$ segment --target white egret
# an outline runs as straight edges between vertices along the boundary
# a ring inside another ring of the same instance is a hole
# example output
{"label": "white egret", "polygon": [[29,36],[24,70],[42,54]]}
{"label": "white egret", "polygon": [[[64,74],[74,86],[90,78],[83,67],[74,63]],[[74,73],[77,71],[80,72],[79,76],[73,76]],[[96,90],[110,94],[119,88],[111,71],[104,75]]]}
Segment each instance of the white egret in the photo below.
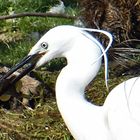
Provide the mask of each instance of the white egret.
{"label": "white egret", "polygon": [[[32,64],[30,69],[25,71],[20,78],[27,72],[28,72],[35,67],[39,67],[51,60],[58,57],[66,57],[67,61],[67,66],[64,67],[58,77],[56,83],[56,98],[58,107],[61,114],[68,128],[73,136],[77,140],[133,140],[140,140],[140,102],[139,93],[140,78],[134,78],[122,83],[111,91],[106,100],[103,106],[97,106],[87,101],[84,96],[84,92],[85,88],[95,76],[96,76],[101,65],[101,57],[103,52],[103,48],[101,44],[92,36],[85,31],[97,31],[93,29],[88,29],[75,27],[71,26],[59,26],[52,29],[45,34],[35,45],[31,50],[26,58],[19,64],[10,71],[3,79],[10,75],[11,73],[19,68],[25,64],[31,61]],[[105,31],[100,31],[106,33],[110,37]],[[105,60],[106,62],[106,55]]]}

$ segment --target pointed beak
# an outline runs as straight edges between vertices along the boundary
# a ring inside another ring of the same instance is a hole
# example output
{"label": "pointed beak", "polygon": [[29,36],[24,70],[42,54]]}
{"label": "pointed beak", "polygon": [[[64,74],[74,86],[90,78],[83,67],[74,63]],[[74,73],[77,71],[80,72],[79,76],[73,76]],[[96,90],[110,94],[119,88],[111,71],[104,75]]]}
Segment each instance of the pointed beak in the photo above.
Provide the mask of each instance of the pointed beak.
{"label": "pointed beak", "polygon": [[[29,55],[24,58],[15,66],[8,71],[4,76],[0,78],[0,95],[4,94],[7,90],[13,86],[18,81],[28,73],[35,68],[36,64],[38,61],[42,56],[43,55],[45,54],[43,53],[36,53],[38,54],[30,55]],[[7,80],[14,72],[23,67],[23,66],[25,67],[23,71],[16,77],[9,82],[8,83],[6,82]]]}

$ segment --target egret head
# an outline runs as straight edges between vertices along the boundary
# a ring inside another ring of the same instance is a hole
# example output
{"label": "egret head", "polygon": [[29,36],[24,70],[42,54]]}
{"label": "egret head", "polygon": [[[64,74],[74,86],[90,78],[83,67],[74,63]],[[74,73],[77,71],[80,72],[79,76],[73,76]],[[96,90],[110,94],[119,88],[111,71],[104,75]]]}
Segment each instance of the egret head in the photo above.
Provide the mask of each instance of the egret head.
{"label": "egret head", "polygon": [[80,30],[79,31],[76,27],[70,26],[58,26],[48,31],[33,47],[30,51],[28,55],[28,56],[32,56],[34,55],[39,56],[35,68],[39,67],[43,65],[49,61],[55,58],[62,57],[73,47],[75,42],[74,42],[76,35],[77,37],[80,33],[81,35]]}
{"label": "egret head", "polygon": [[[110,34],[104,31],[93,29],[80,28],[72,26],[66,25],[61,25],[63,26],[58,26],[50,30],[35,44],[27,56],[22,60],[5,75],[0,79],[0,81],[5,79],[8,77],[14,72],[26,64],[28,64],[24,71],[11,82],[11,84],[16,82],[33,69],[41,66],[45,64],[49,61],[55,58],[61,57],[65,57],[69,58],[69,62],[74,62],[75,64],[82,63],[87,59],[86,64],[88,61],[90,65],[95,60],[96,60],[102,57],[101,53],[101,49],[105,53],[103,48],[102,47],[102,46],[96,39],[86,32],[86,31],[90,31],[100,32],[105,34],[110,38],[110,42],[107,48],[109,48],[112,42],[112,39]],[[91,46],[90,50],[86,49],[85,50],[86,46]],[[81,50],[82,46],[85,49]],[[81,57],[82,58],[82,60],[84,61],[81,62]],[[94,56],[93,54],[94,51]]]}
{"label": "egret head", "polygon": [[64,56],[64,53],[68,52],[72,47],[74,42],[75,36],[78,36],[76,35],[81,34],[79,29],[78,28],[71,26],[58,26],[48,31],[33,47],[30,51],[28,55],[24,58],[15,66],[5,75],[0,79],[0,80],[4,80],[14,72],[25,65],[26,64],[28,64],[28,66],[14,81],[14,83],[25,75],[32,70],[32,69],[37,68],[45,64],[49,61],[55,58]]}

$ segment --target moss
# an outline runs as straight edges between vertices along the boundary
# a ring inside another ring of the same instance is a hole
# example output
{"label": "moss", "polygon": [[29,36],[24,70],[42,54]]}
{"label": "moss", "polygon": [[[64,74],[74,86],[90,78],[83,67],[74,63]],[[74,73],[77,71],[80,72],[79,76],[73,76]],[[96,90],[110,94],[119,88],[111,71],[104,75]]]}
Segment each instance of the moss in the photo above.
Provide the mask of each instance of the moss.
{"label": "moss", "polygon": [[[19,140],[17,139],[26,140],[33,140],[31,139],[38,140],[73,140],[72,136],[71,135],[63,121],[57,107],[54,91],[55,83],[57,76],[59,73],[59,71],[52,72],[48,72],[41,70],[33,75],[36,77],[40,77],[44,81],[45,85],[49,85],[52,90],[53,88],[52,92],[50,89],[50,93],[49,96],[44,97],[44,99],[37,102],[36,101],[35,109],[33,110],[26,108],[22,110],[6,110],[2,108],[0,110],[0,139],[11,140],[9,139]],[[105,86],[104,79],[104,69],[102,68],[97,77],[87,88],[86,91],[86,95],[87,99],[95,104],[100,105],[102,105],[108,93]],[[128,76],[115,77],[111,72],[111,74],[109,82],[109,86],[110,90],[119,83],[124,80],[128,79]]]}

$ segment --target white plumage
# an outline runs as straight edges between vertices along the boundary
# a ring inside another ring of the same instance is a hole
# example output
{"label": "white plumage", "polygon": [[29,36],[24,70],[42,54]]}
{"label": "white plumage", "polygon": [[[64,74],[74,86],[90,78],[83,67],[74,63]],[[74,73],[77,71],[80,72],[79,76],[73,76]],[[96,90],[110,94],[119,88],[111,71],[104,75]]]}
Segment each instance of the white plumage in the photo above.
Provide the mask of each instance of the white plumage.
{"label": "white plumage", "polygon": [[[100,58],[103,54],[105,59],[105,64],[107,67],[107,58],[105,53],[109,48],[112,42],[112,37],[108,32],[92,29],[81,28],[70,26],[59,26],[52,29],[45,34],[35,45],[30,51],[29,56],[41,56],[36,64],[36,68],[41,66],[53,59],[59,57],[66,57],[67,61],[67,66],[64,67],[58,77],[56,83],[56,98],[58,107],[61,114],[67,126],[72,134],[76,140],[140,140],[140,92],[139,94],[140,86],[140,78],[136,77],[124,82],[113,89],[109,94],[103,106],[97,106],[87,101],[84,96],[84,92],[85,88],[90,82],[97,74],[100,68],[102,59]],[[105,51],[102,45],[92,36],[85,31],[93,31],[105,33],[110,39],[109,45]],[[107,68],[105,69],[106,73],[106,82],[107,80]]]}

